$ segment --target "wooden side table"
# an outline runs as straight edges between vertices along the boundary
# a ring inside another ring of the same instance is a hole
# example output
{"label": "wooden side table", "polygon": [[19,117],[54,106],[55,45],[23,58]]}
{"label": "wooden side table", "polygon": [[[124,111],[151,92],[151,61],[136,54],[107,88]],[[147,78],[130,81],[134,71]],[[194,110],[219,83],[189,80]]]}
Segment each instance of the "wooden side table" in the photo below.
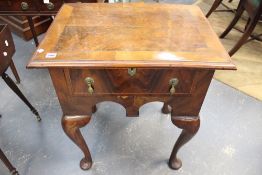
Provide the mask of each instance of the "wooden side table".
{"label": "wooden side table", "polygon": [[159,101],[164,102],[163,113],[171,113],[171,119],[174,125],[183,130],[174,147],[169,160],[169,166],[173,169],[179,169],[182,165],[181,160],[177,158],[177,151],[196,134],[200,126],[199,112],[215,70],[220,69],[232,70],[236,68],[203,14],[199,7],[191,5],[151,4],[138,3],[110,4],[98,4],[67,4],[63,6],[57,15],[51,27],[29,63],[27,68],[48,68],[63,112],[62,125],[65,132],[69,137],[84,152],[84,157],[80,162],[81,169],[88,170],[92,165],[92,159],[86,143],[81,133],[80,129],[89,123],[91,116],[96,110],[96,104],[102,101],[112,101],[122,104],[126,109],[127,116],[139,116],[139,106],[152,101]]}

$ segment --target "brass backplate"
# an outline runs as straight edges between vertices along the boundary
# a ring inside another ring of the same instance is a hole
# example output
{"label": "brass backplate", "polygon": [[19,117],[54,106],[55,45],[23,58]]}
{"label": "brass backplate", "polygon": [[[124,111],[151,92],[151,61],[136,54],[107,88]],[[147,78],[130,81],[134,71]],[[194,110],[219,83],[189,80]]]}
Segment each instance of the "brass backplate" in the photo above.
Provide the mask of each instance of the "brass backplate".
{"label": "brass backplate", "polygon": [[128,68],[128,73],[130,76],[134,76],[136,73],[136,68]]}

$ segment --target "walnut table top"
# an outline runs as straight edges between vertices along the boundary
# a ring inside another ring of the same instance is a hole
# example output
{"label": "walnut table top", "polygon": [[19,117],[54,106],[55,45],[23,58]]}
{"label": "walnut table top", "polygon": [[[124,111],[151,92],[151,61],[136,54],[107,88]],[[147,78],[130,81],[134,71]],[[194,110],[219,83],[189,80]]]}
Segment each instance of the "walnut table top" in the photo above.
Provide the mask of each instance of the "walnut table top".
{"label": "walnut table top", "polygon": [[28,67],[53,67],[76,66],[101,67],[105,66],[124,67],[128,66],[145,67],[149,65],[153,67],[196,67],[222,69],[230,69],[235,68],[228,55],[209,23],[198,6],[190,5],[156,4],[132,3],[104,4],[105,3],[85,4],[64,4],[42,42],[38,50],[34,55]]}

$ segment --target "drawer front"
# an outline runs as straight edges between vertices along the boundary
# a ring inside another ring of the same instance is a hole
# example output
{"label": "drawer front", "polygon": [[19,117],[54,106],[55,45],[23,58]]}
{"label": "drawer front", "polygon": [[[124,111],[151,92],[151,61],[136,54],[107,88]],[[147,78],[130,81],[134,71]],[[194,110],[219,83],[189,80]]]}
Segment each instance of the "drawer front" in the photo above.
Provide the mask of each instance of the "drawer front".
{"label": "drawer front", "polygon": [[0,0],[0,9],[1,11],[5,11],[7,10],[11,7],[11,3],[12,4],[10,0]]}
{"label": "drawer front", "polygon": [[2,74],[9,65],[13,55],[15,51],[14,43],[12,38],[11,33],[7,25],[0,25],[0,74]]}
{"label": "drawer front", "polygon": [[[148,94],[164,94],[166,95],[171,94],[170,91],[172,87],[169,80],[176,79],[179,81],[175,84],[173,89],[175,94],[190,94],[194,76],[195,70],[189,70],[187,71],[179,69],[147,69],[143,68],[133,69],[122,68],[120,69],[67,69],[65,72],[67,78],[67,82],[72,95],[83,95],[116,94],[139,94],[143,95]],[[90,86],[87,82],[88,77],[94,81]],[[93,93],[90,92],[90,88],[93,89]]]}
{"label": "drawer front", "polygon": [[2,0],[4,1],[0,1],[0,11],[25,11],[23,12],[32,11],[38,11],[37,6],[34,2],[35,1],[29,0]]}
{"label": "drawer front", "polygon": [[61,7],[63,3],[63,0],[49,0],[49,3],[46,4],[42,1],[38,2],[40,3],[40,11],[58,11]]}

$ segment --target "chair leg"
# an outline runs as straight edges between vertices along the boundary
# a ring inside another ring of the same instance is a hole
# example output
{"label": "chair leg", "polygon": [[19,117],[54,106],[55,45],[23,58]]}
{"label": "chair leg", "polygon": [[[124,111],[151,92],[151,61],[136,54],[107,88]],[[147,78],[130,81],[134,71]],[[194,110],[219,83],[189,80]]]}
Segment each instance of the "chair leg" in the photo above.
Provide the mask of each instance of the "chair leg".
{"label": "chair leg", "polygon": [[247,29],[251,21],[251,18],[249,17],[244,29],[245,31]]}
{"label": "chair leg", "polygon": [[244,33],[237,43],[235,45],[229,52],[230,57],[231,56],[245,43],[252,33],[255,28],[256,25],[258,21],[256,20],[252,20],[248,23],[250,24],[246,27],[246,29]]}
{"label": "chair leg", "polygon": [[226,29],[220,36],[220,38],[224,38],[231,30],[235,25],[237,23],[241,16],[244,11],[244,9],[243,8],[239,8],[236,13],[235,16],[231,22]]}
{"label": "chair leg", "polygon": [[221,4],[222,0],[215,0],[215,1],[211,7],[209,11],[206,15],[207,19],[211,14],[212,12],[216,10],[217,7]]}
{"label": "chair leg", "polygon": [[13,60],[12,60],[10,64],[10,67],[15,77],[18,84],[20,83],[20,78],[18,74],[15,66]]}
{"label": "chair leg", "polygon": [[19,175],[19,174],[15,168],[14,166],[13,168],[13,166],[7,158],[1,149],[0,150],[0,158],[9,170],[10,171],[12,175]]}
{"label": "chair leg", "polygon": [[37,111],[26,98],[19,89],[10,77],[5,73],[4,74],[3,72],[2,77],[5,82],[13,91],[14,92],[18,95],[21,100],[29,107],[32,112],[36,117],[38,121],[41,121],[41,119]]}
{"label": "chair leg", "polygon": [[26,16],[28,21],[31,32],[33,36],[33,37],[36,47],[40,44],[39,43],[35,29],[34,24],[32,17],[33,16]]}

